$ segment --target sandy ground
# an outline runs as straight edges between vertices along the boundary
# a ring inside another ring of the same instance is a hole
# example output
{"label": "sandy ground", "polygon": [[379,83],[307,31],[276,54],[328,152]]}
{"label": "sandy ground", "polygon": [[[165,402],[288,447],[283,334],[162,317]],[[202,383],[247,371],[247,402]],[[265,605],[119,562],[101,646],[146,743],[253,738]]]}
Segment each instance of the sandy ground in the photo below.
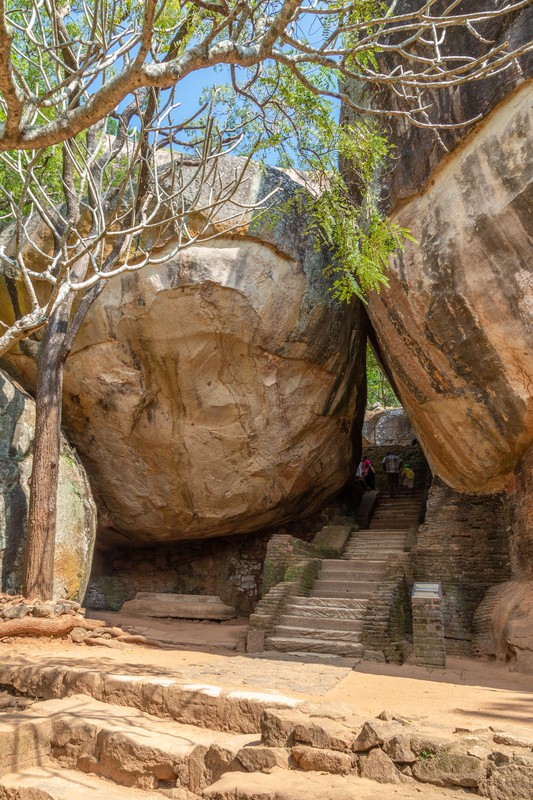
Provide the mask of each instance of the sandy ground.
{"label": "sandy ground", "polygon": [[503,664],[451,657],[445,670],[429,670],[411,665],[392,665],[360,663],[353,669],[345,662],[319,663],[272,654],[251,657],[231,649],[242,634],[242,620],[219,624],[189,623],[181,621],[174,636],[190,643],[163,650],[132,645],[119,650],[98,646],[77,645],[63,640],[21,639],[0,642],[0,658],[3,663],[40,663],[72,665],[109,672],[136,674],[164,674],[181,679],[199,681],[231,688],[270,689],[322,702],[342,703],[365,715],[375,716],[386,708],[412,719],[428,722],[440,728],[471,728],[492,726],[501,730],[520,729],[533,733],[533,677],[513,673]]}

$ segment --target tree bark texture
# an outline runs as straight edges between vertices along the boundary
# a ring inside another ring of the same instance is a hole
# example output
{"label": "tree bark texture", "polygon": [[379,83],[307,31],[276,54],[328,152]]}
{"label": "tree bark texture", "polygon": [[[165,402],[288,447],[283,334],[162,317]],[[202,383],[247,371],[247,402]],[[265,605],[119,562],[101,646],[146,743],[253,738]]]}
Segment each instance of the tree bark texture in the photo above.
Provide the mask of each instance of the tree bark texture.
{"label": "tree bark texture", "polygon": [[44,600],[51,599],[53,591],[55,537],[57,514],[57,496],[59,472],[63,372],[66,355],[64,344],[74,295],[68,295],[53,313],[45,329],[39,356],[36,395],[36,413],[33,458],[31,480],[24,581],[24,593],[26,597],[38,597]]}

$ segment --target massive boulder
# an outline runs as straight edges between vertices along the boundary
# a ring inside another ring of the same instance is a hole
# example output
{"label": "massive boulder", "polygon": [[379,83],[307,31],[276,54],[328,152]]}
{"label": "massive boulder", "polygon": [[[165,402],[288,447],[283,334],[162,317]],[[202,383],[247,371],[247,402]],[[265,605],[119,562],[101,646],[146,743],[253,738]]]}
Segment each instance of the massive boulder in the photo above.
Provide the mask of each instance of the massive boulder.
{"label": "massive boulder", "polygon": [[484,493],[500,492],[533,439],[533,329],[530,322],[533,305],[533,272],[531,263],[533,175],[533,87],[531,82],[500,104],[466,140],[434,173],[424,190],[392,214],[395,221],[410,230],[416,242],[406,242],[405,251],[394,257],[389,274],[390,289],[370,299],[369,311],[382,355],[433,471],[459,492]]}
{"label": "massive boulder", "polygon": [[[531,597],[533,572],[533,325],[533,263],[531,257],[533,234],[533,53],[529,52],[505,71],[489,79],[459,86],[423,97],[433,118],[460,125],[474,119],[476,123],[442,131],[439,139],[429,131],[411,127],[403,120],[391,123],[395,157],[384,177],[384,206],[396,223],[410,230],[415,242],[406,241],[404,251],[391,258],[388,289],[369,298],[368,313],[373,329],[373,343],[406,410],[433,472],[459,493],[484,496],[505,490],[512,574],[523,591],[523,596],[506,583],[492,596],[479,621],[480,652],[505,658],[514,648],[520,668],[531,661],[530,618],[524,618],[525,597]],[[477,55],[491,43],[519,47],[533,40],[533,6],[488,23],[482,38],[475,40],[466,29],[449,37],[442,50],[457,45],[462,52]],[[380,94],[373,98],[378,105],[403,102]],[[484,0],[471,0],[468,11],[487,9]],[[489,519],[489,538],[502,535]],[[495,647],[486,644],[499,636],[503,643]],[[508,578],[502,562],[500,581]],[[411,0],[401,0],[399,11]]]}
{"label": "massive boulder", "polygon": [[[502,490],[533,439],[533,408],[531,385],[533,374],[533,330],[530,322],[533,305],[533,274],[531,261],[533,174],[533,53],[529,52],[507,69],[488,79],[459,85],[423,96],[431,118],[451,126],[437,135],[397,117],[390,123],[395,155],[383,176],[383,202],[395,223],[410,230],[415,242],[405,241],[405,250],[390,261],[389,289],[369,298],[368,311],[374,330],[374,344],[419,438],[433,471],[459,492],[490,494]],[[479,57],[492,43],[518,49],[533,38],[533,6],[480,25],[481,39],[466,28],[450,31],[442,45],[443,56],[458,53]],[[406,101],[384,90],[370,99],[377,106],[401,109]],[[488,5],[481,0],[471,0],[468,11],[485,11]],[[408,10],[413,3],[401,0],[397,11]]]}
{"label": "massive boulder", "polygon": [[368,410],[365,415],[362,433],[363,437],[363,447],[376,446],[404,446],[411,445],[415,437],[410,421],[402,407],[396,408],[387,408],[377,405],[377,407]]}
{"label": "massive boulder", "polygon": [[[0,484],[2,492],[0,523],[0,552],[1,590],[12,594],[20,591],[22,587],[26,529],[35,417],[35,402],[0,369]],[[89,577],[96,530],[96,511],[86,473],[75,452],[62,436],[59,472],[58,507],[54,568],[54,598],[79,600],[83,598]]]}
{"label": "massive boulder", "polygon": [[[239,191],[239,203],[255,203],[277,187],[276,210],[256,216],[234,231],[229,212],[218,214],[218,238],[190,247],[163,264],[111,280],[94,305],[67,362],[64,383],[64,417],[67,430],[87,466],[101,509],[101,542],[136,543],[206,537],[251,531],[312,511],[343,486],[350,472],[357,375],[365,380],[357,355],[359,336],[354,309],[331,300],[323,273],[329,255],[317,248],[297,195],[303,189],[282,171],[251,166]],[[31,383],[32,364],[20,353],[10,356],[9,365]]]}

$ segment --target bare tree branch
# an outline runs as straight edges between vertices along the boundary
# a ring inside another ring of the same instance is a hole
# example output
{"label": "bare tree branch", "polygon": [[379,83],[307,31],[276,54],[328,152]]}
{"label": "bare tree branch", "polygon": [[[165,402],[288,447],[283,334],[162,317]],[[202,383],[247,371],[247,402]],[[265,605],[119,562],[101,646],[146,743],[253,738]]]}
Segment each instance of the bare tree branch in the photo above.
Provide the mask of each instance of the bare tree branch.
{"label": "bare tree branch", "polygon": [[[74,18],[75,28],[54,2],[32,2],[31,12],[9,11],[2,0],[0,31],[0,103],[5,121],[0,122],[0,150],[41,148],[57,144],[96,124],[140,88],[166,90],[177,86],[192,72],[226,64],[246,71],[245,84],[249,93],[265,63],[279,63],[318,93],[349,103],[357,112],[383,115],[392,110],[420,126],[440,124],[438,120],[429,121],[422,97],[426,89],[445,89],[499,74],[503,69],[516,69],[520,59],[533,50],[533,41],[512,47],[508,42],[493,43],[489,27],[502,19],[511,20],[532,6],[533,0],[490,2],[483,11],[472,11],[467,0],[420,0],[403,11],[405,4],[390,0],[388,12],[373,17],[360,12],[359,5],[350,2],[331,4],[323,0],[262,0],[252,3],[241,0],[197,0],[182,3],[178,10],[164,0],[146,0],[140,13],[119,17],[116,4],[84,3]],[[324,83],[315,71],[320,68],[330,72],[335,80],[345,78],[376,86],[388,86],[406,101],[401,109],[378,109],[359,104]],[[463,31],[478,47],[465,47],[464,37],[450,50],[444,46],[454,31]],[[395,55],[395,69],[387,68],[386,56]],[[37,71],[42,76],[34,88],[31,75]]]}

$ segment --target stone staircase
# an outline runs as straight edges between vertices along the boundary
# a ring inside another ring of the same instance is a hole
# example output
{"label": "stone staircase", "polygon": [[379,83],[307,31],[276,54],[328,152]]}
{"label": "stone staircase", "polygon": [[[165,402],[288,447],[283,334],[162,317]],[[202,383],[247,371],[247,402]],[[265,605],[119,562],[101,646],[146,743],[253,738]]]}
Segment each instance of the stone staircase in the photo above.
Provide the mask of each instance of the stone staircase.
{"label": "stone staircase", "polygon": [[322,559],[320,572],[308,597],[292,597],[284,609],[284,614],[265,643],[268,649],[292,653],[361,658],[364,650],[362,639],[364,621],[370,598],[386,575],[390,557],[404,552],[408,529],[418,524],[421,497],[419,493],[413,497],[380,498],[368,529],[352,532],[341,559]]}
{"label": "stone staircase", "polygon": [[[15,693],[36,701],[24,708],[0,709],[0,800],[237,800],[347,800],[390,800],[392,787],[373,781],[383,781],[383,765],[368,762],[367,750],[375,760],[375,741],[365,732],[369,725],[377,726],[384,743],[405,730],[397,721],[370,720],[346,708],[326,706],[322,716],[316,705],[310,711],[302,699],[266,691],[224,689],[221,685],[190,684],[175,678],[171,672],[119,674],[88,660],[87,666],[30,664],[24,658],[18,663],[0,664],[0,684]],[[388,779],[396,784],[393,794],[398,800],[417,799],[422,789],[417,785],[400,785],[402,775],[388,756]],[[425,786],[431,798],[461,796]],[[420,732],[406,729],[404,738],[412,736],[420,740]]]}

